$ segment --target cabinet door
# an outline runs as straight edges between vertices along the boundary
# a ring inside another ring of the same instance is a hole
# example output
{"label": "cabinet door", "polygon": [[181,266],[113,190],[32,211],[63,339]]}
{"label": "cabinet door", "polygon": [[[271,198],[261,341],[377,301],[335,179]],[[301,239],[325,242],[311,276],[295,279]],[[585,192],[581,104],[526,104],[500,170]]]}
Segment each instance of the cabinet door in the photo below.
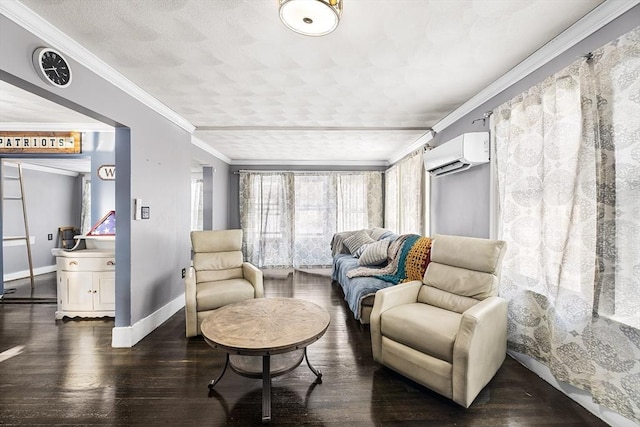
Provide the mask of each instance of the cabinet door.
{"label": "cabinet door", "polygon": [[91,311],[93,308],[93,273],[89,272],[75,272],[61,271],[59,277],[58,298],[60,306],[60,310],[65,311]]}
{"label": "cabinet door", "polygon": [[93,273],[93,277],[94,283],[93,282],[94,297],[93,308],[98,311],[107,310],[111,311],[115,310],[115,272],[99,272],[97,273]]}

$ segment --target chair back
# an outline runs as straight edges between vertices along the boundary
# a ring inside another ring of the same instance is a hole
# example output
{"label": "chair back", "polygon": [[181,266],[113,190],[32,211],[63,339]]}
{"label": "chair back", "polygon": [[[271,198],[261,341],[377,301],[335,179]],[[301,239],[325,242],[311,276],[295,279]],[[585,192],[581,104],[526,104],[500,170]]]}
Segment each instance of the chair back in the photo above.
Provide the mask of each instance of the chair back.
{"label": "chair back", "polygon": [[231,279],[243,277],[242,266],[243,262],[242,245],[242,230],[238,229],[232,230],[192,231],[191,238],[193,253],[193,266],[196,272],[196,283]]}
{"label": "chair back", "polygon": [[456,312],[462,313],[480,301],[498,294],[499,275],[502,261],[506,248],[506,242],[498,240],[446,235],[435,235],[431,249],[431,261],[428,266],[423,279],[424,286],[420,290],[418,301]]}

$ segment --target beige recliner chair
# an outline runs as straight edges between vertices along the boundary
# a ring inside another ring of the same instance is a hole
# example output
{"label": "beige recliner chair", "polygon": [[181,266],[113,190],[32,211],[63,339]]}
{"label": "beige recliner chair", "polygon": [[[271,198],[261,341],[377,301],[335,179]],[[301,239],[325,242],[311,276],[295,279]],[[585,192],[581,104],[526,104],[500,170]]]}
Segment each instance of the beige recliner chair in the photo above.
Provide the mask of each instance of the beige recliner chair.
{"label": "beige recliner chair", "polygon": [[191,231],[191,237],[193,253],[193,266],[190,270],[185,281],[185,293],[186,333],[187,337],[195,336],[201,334],[200,326],[205,317],[214,310],[228,304],[248,299],[264,297],[263,278],[262,271],[251,264],[243,261],[242,246],[242,230],[234,230],[208,231]]}
{"label": "beige recliner chair", "polygon": [[492,378],[503,363],[506,353],[507,301],[498,296],[498,276],[506,245],[504,241],[454,236],[436,235],[432,243],[431,258],[422,282],[414,281],[383,289],[376,293],[370,326],[374,360],[392,369],[465,407],[469,407],[478,394]]}

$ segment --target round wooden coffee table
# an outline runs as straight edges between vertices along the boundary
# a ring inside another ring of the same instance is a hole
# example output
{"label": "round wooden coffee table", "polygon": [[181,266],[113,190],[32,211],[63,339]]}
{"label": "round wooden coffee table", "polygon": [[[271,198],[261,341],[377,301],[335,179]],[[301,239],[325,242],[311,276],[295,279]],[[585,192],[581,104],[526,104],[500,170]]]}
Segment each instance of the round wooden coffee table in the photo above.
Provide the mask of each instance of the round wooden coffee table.
{"label": "round wooden coffee table", "polygon": [[269,422],[271,418],[271,378],[296,368],[305,358],[309,368],[316,376],[316,381],[321,383],[322,373],[314,368],[308,360],[306,348],[323,336],[330,323],[330,315],[326,310],[315,304],[304,300],[289,298],[257,298],[236,303],[221,307],[205,318],[201,325],[202,334],[206,342],[214,348],[224,350],[227,354],[226,363],[220,375],[209,383],[209,389],[213,389],[223,376],[228,366],[241,375],[263,379],[262,422]]}

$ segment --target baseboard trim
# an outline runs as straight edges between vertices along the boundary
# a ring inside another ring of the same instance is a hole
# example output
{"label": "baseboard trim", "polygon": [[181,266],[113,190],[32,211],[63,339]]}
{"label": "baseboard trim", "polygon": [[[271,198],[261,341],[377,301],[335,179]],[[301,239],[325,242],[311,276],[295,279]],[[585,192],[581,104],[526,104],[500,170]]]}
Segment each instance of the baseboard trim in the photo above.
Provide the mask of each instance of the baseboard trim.
{"label": "baseboard trim", "polygon": [[[24,270],[22,271],[18,271],[16,272],[3,274],[3,280],[5,283],[5,287],[10,286],[7,282],[11,281],[30,277],[30,273],[29,270]],[[35,268],[33,270],[34,277],[35,276],[52,272],[56,272],[56,265],[47,266]]]}
{"label": "baseboard trim", "polygon": [[134,325],[125,327],[114,327],[112,331],[112,347],[117,348],[128,348],[132,347],[137,343],[167,320],[185,306],[185,298],[183,293],[173,300],[153,313],[135,323]]}
{"label": "baseboard trim", "polygon": [[524,366],[536,374],[545,381],[587,410],[607,424],[618,427],[638,427],[635,422],[617,413],[594,402],[591,394],[566,383],[557,380],[551,373],[548,367],[536,360],[524,354],[509,350],[508,354]]}

